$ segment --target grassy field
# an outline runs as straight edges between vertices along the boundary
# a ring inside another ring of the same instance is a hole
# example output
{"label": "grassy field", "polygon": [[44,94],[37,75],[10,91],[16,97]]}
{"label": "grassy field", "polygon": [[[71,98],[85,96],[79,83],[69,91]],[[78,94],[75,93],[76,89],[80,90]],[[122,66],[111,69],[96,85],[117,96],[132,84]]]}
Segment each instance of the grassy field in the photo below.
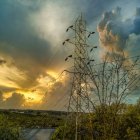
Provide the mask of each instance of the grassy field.
{"label": "grassy field", "polygon": [[0,113],[0,140],[22,140],[21,131],[26,128],[32,129],[37,128],[56,128],[62,125],[63,125],[63,118],[65,117],[65,113],[59,112],[48,112],[28,111],[22,112],[18,110],[18,111],[5,110],[1,110]]}
{"label": "grassy field", "polygon": [[20,126],[22,128],[55,128],[61,125],[62,125],[63,121],[64,116],[65,118],[65,113],[57,112],[41,112],[41,113],[36,111],[28,112],[29,113],[25,112],[23,113],[16,111],[18,112],[8,111],[1,111],[0,114],[2,116],[8,120],[8,122],[12,123],[15,126]]}
{"label": "grassy field", "polygon": [[[68,124],[65,128],[64,126],[65,122],[66,114],[65,112],[54,112],[40,111],[42,112],[36,111],[11,111],[7,110],[7,111],[2,110],[0,113],[0,140],[22,140],[21,134],[21,130],[27,128],[31,129],[34,128],[55,128],[55,131],[52,137],[52,140],[62,140],[64,130],[67,138],[67,140],[71,140],[74,139],[75,131],[75,120],[73,116],[73,119],[68,119]],[[140,102],[139,102],[135,105],[125,105],[125,108],[123,109],[123,113],[117,113],[118,119],[115,115],[115,120],[112,121],[114,118],[112,114],[107,112],[104,116],[104,118],[100,118],[96,113],[93,113],[91,117],[91,121],[89,122],[88,118],[88,114],[83,114],[82,121],[83,125],[80,126],[82,131],[83,132],[89,134],[84,136],[83,135],[84,140],[90,140],[89,135],[92,135],[95,140],[104,140],[104,132],[106,135],[106,139],[111,140],[139,140],[140,138]],[[116,123],[120,124],[117,127],[117,129],[115,125],[113,132],[111,129],[111,126],[116,124]],[[92,129],[90,128],[90,124],[92,124]],[[103,122],[103,119],[107,121]],[[112,133],[109,132],[112,131]]]}

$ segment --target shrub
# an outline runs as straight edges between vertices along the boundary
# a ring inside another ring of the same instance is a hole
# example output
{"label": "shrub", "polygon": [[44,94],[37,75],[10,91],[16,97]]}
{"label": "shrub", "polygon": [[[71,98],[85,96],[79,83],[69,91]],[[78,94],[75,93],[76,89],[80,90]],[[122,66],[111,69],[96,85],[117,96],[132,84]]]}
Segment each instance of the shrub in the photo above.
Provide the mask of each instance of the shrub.
{"label": "shrub", "polygon": [[21,140],[20,135],[20,128],[18,126],[14,126],[14,124],[8,120],[8,118],[4,115],[0,115],[0,140]]}

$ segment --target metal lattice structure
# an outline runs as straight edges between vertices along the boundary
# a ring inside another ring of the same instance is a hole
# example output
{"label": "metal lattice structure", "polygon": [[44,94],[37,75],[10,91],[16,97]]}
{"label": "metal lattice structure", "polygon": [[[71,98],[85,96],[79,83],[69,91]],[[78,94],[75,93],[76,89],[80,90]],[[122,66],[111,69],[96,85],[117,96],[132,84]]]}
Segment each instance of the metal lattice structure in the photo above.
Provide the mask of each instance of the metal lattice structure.
{"label": "metal lattice structure", "polygon": [[[73,74],[73,78],[71,91],[68,108],[68,115],[71,114],[71,117],[75,118],[75,140],[80,140],[82,136],[83,130],[81,130],[83,124],[82,123],[82,119],[83,113],[89,113],[90,115],[91,108],[90,103],[91,105],[90,98],[90,85],[89,80],[92,75],[92,71],[90,65],[91,61],[95,61],[93,60],[91,60],[89,56],[89,48],[91,52],[95,47],[94,47],[91,49],[89,45],[87,43],[87,38],[89,38],[91,34],[93,34],[96,32],[88,32],[86,29],[86,21],[84,20],[82,15],[75,21],[75,25],[73,27],[73,25],[68,28],[67,31],[71,28],[74,32],[75,34],[74,41],[72,41],[69,39],[65,40],[65,42],[63,42],[64,45],[66,41],[70,43],[74,45],[74,53],[73,55],[69,55],[65,60],[66,62],[69,57],[73,57],[74,63],[74,67],[73,72],[69,72]],[[91,140],[93,139],[91,135]],[[85,135],[86,135],[85,131],[84,134]]]}

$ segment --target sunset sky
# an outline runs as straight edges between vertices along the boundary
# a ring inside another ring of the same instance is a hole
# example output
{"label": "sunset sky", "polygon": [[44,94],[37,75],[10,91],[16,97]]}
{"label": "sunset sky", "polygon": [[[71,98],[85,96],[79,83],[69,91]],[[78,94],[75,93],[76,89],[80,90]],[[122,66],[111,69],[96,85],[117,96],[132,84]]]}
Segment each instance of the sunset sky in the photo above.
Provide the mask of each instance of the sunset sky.
{"label": "sunset sky", "polygon": [[[123,48],[129,56],[133,56],[140,55],[140,0],[0,0],[0,108],[9,108],[32,109],[38,109],[59,110],[64,109],[67,101],[70,90],[67,76],[65,74],[61,77],[58,77],[62,71],[71,65],[64,61],[67,55],[71,50],[62,46],[62,42],[69,36],[65,33],[67,26],[72,25],[81,12],[83,12],[87,21],[88,29],[96,32],[95,37],[90,42],[100,46],[97,51],[97,59],[103,55],[103,50],[108,49],[114,45],[119,48]],[[132,101],[140,96],[137,92],[130,101]],[[106,36],[111,37],[108,41]],[[115,39],[114,36],[119,38]]]}

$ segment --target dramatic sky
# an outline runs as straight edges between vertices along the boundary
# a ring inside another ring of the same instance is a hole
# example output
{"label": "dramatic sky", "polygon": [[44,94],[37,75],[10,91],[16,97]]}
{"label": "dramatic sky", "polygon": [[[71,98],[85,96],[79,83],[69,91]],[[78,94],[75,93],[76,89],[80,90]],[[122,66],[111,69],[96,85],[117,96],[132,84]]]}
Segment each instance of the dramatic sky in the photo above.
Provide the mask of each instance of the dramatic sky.
{"label": "dramatic sky", "polygon": [[[102,47],[98,49],[97,55],[99,56],[103,55],[103,50],[109,50],[110,47],[114,46],[122,48],[131,56],[135,56],[140,54],[140,0],[0,0],[0,108],[16,108],[49,109],[56,109],[58,110],[64,108],[65,104],[68,99],[69,86],[67,80],[68,80],[66,75],[64,75],[60,78],[58,78],[60,73],[69,66],[64,60],[71,50],[62,46],[62,42],[67,36],[65,29],[74,22],[78,15],[83,12],[87,21],[88,28],[96,32],[94,40],[90,40],[92,43],[97,44]],[[138,98],[138,93],[133,98]]]}

